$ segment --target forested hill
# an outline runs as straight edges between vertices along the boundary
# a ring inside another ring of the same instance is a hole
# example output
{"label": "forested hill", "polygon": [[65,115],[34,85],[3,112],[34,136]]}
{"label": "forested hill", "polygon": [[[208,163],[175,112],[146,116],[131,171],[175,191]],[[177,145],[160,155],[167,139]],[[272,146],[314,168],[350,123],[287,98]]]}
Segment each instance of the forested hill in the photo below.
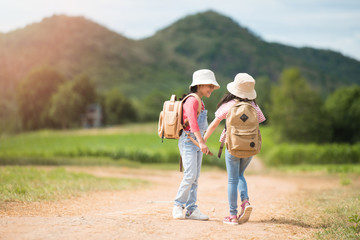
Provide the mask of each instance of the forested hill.
{"label": "forested hill", "polygon": [[156,49],[151,54],[159,54],[160,49],[164,56],[159,59],[167,59],[166,56],[173,56],[182,61],[182,66],[186,66],[186,63],[191,66],[200,66],[212,68],[216,73],[226,77],[225,81],[231,80],[236,72],[248,72],[256,77],[267,75],[271,80],[276,81],[284,68],[295,66],[299,68],[313,86],[327,93],[332,91],[340,85],[345,84],[360,83],[360,62],[333,51],[313,49],[314,48],[297,48],[280,44],[266,42],[246,28],[241,26],[229,18],[212,11],[193,15],[182,19],[165,29],[159,32],[152,37],[143,41],[149,46],[147,50]]}
{"label": "forested hill", "polygon": [[148,38],[136,41],[125,37],[83,17],[70,17],[62,15],[56,15],[25,27],[5,34],[0,34],[0,95],[11,97],[17,83],[25,77],[32,68],[49,64],[70,79],[76,75],[86,74],[95,82],[98,89],[102,91],[116,87],[120,89],[126,94],[134,96],[145,95],[154,89],[163,90],[170,92],[174,89],[186,89],[191,79],[192,71],[201,68],[211,68],[216,74],[218,79],[221,84],[231,81],[237,72],[248,72],[256,78],[262,76],[268,76],[272,81],[276,81],[284,68],[295,66],[299,68],[312,86],[318,89],[324,94],[331,92],[336,88],[342,85],[360,84],[360,62],[332,51],[309,48],[297,48],[264,41],[250,30],[240,25],[229,18],[213,11],[209,11],[187,16]]}

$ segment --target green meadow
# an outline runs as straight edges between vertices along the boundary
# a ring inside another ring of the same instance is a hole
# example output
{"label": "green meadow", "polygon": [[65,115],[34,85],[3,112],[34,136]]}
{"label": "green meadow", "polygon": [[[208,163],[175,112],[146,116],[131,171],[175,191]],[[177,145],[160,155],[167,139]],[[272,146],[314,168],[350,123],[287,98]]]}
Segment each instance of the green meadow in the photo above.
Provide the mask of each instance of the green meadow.
{"label": "green meadow", "polygon": [[[5,165],[117,165],[125,163],[129,164],[134,163],[178,163],[179,159],[179,154],[177,145],[178,141],[166,139],[163,142],[156,134],[157,128],[157,124],[135,124],[123,127],[102,129],[98,130],[77,130],[69,131],[47,130],[8,136],[3,136],[0,140],[0,164]],[[214,157],[207,156],[203,164],[217,165],[222,166],[222,161]],[[214,152],[220,147],[217,140],[219,133],[208,142],[210,147]]]}
{"label": "green meadow", "polygon": [[[78,195],[87,191],[122,189],[132,188],[146,183],[142,180],[132,179],[119,179],[96,177],[88,174],[68,172],[61,167],[57,167],[51,170],[38,169],[34,166],[67,166],[73,165],[82,166],[111,166],[142,167],[173,170],[178,168],[179,156],[177,144],[178,140],[170,140],[166,139],[162,142],[156,134],[157,126],[156,122],[149,124],[132,124],[119,127],[96,129],[86,129],[62,131],[58,130],[44,130],[13,135],[2,135],[0,139],[0,166],[0,180],[2,184],[0,188],[0,202],[9,201],[32,201],[49,200]],[[224,168],[223,162],[215,157],[206,156],[204,160],[204,165],[216,165]],[[217,140],[221,130],[219,129],[217,136],[211,139],[211,149],[214,150],[219,147]]]}
{"label": "green meadow", "polygon": [[[158,128],[155,122],[145,124],[131,124],[117,127],[98,129],[62,130],[44,130],[13,135],[3,135],[0,139],[0,165],[117,165],[138,166],[142,164],[177,164],[179,160],[179,154],[176,140],[166,139],[162,142],[156,133]],[[289,169],[295,171],[317,171],[324,168],[327,172],[351,172],[360,173],[359,165],[360,161],[360,143],[352,145],[346,144],[295,144],[279,143],[272,127],[261,127],[262,139],[262,149],[259,156],[267,166],[284,170]],[[221,160],[216,157],[220,144],[218,141],[222,128],[218,127],[207,143],[214,156],[204,156],[204,165],[211,165],[225,168],[223,153]]]}
{"label": "green meadow", "polygon": [[91,191],[112,190],[120,190],[138,187],[148,183],[144,181],[135,179],[125,179],[97,177],[89,174],[69,172],[62,168],[55,168],[50,170],[38,169],[32,167],[8,166],[0,168],[0,202],[7,202],[16,201],[29,202],[45,200],[57,200],[80,195],[83,193]]}

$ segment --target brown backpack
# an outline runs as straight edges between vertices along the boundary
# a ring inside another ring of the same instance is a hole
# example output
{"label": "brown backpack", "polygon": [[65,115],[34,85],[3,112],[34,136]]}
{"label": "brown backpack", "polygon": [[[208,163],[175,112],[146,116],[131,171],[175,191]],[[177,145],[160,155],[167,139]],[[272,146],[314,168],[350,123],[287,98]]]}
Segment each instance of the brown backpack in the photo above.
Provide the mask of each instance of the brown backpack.
{"label": "brown backpack", "polygon": [[236,99],[236,103],[232,106],[227,115],[226,120],[226,147],[230,154],[234,156],[239,158],[243,158],[253,156],[260,152],[262,140],[259,128],[259,124],[256,109],[252,106],[250,102],[238,101]]}
{"label": "brown backpack", "polygon": [[193,96],[199,101],[198,116],[201,111],[202,106],[200,97],[194,93],[189,94],[180,101],[176,101],[176,95],[172,95],[169,101],[164,101],[163,109],[160,113],[158,127],[158,134],[163,140],[164,138],[171,139],[179,139],[185,126],[183,122],[183,104],[188,97]]}

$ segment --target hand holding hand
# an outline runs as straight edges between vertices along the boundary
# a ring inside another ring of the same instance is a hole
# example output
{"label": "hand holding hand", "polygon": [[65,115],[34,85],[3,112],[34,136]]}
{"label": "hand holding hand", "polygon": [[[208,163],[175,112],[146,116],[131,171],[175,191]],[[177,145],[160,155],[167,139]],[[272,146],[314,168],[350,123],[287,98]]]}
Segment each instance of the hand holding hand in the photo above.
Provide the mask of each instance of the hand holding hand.
{"label": "hand holding hand", "polygon": [[203,153],[207,155],[209,154],[209,150],[206,144],[204,143],[200,143],[200,148]]}

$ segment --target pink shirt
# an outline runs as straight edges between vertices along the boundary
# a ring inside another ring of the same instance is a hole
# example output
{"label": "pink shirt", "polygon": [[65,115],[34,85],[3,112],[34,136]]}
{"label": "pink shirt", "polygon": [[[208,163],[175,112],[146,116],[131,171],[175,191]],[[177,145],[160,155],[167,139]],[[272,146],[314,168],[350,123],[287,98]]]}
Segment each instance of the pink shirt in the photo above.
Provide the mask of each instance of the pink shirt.
{"label": "pink shirt", "polygon": [[[191,96],[189,97],[188,97],[183,105],[183,121],[184,123],[187,118],[189,122],[189,124],[185,129],[185,131],[189,131],[194,132],[200,131],[197,120],[197,114],[199,103],[195,97]],[[205,109],[204,104],[202,101],[202,110],[204,110]]]}
{"label": "pink shirt", "polygon": [[[219,107],[215,113],[215,117],[219,120],[221,121],[224,119],[226,119],[226,117],[231,107],[235,104],[235,100],[232,100],[228,102],[223,104]],[[256,110],[259,123],[264,122],[266,119],[258,105],[257,105],[253,102],[251,102],[252,105]],[[225,128],[220,137],[220,141],[221,143],[224,139],[225,141],[226,133]]]}

